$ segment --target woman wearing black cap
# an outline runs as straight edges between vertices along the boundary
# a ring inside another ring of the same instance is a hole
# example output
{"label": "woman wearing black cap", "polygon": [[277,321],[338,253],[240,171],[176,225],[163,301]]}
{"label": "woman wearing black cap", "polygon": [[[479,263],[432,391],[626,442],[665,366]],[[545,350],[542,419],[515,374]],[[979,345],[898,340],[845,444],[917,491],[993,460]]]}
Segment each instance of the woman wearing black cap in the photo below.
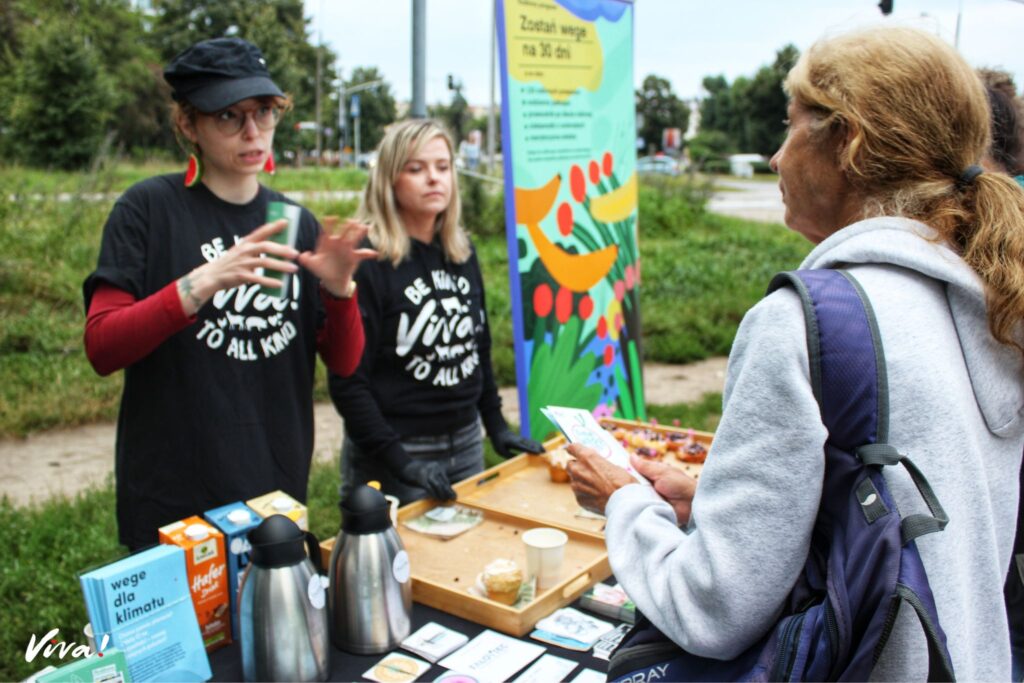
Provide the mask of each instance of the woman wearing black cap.
{"label": "woman wearing black cap", "polygon": [[[116,450],[117,508],[120,542],[134,549],[157,541],[157,527],[220,505],[280,489],[304,502],[313,443],[312,390],[317,351],[332,371],[349,375],[359,362],[364,342],[352,277],[360,261],[376,254],[357,247],[366,230],[349,224],[342,236],[323,234],[313,215],[301,207],[295,248],[268,240],[286,226],[286,220],[265,224],[269,201],[293,203],[259,183],[258,175],[271,161],[275,125],[290,101],[271,79],[260,49],[236,37],[199,42],[174,58],[163,74],[173,89],[175,130],[193,149],[188,172],[155,177],[131,187],[116,203],[105,225],[97,269],[86,279],[83,290],[88,314],[84,343],[90,361],[101,376],[125,368]],[[263,275],[263,268],[294,274],[285,297],[271,296],[261,288],[278,286],[279,280]]]}

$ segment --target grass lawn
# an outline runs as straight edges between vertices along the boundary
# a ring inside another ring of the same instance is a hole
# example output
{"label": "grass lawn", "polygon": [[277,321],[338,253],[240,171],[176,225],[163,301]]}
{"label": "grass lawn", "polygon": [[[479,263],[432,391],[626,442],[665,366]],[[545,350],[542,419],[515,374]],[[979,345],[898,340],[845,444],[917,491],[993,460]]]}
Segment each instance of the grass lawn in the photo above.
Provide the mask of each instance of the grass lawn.
{"label": "grass lawn", "polygon": [[[18,166],[0,166],[0,185],[7,194],[24,195],[66,193],[122,192],[133,184],[155,175],[185,171],[185,162],[161,161],[141,163],[120,163],[102,168],[94,176],[79,172],[35,169]],[[279,166],[274,176],[264,176],[260,179],[270,187],[284,191],[331,190],[362,190],[368,176],[364,170],[354,168],[314,167],[295,168],[286,166]]]}

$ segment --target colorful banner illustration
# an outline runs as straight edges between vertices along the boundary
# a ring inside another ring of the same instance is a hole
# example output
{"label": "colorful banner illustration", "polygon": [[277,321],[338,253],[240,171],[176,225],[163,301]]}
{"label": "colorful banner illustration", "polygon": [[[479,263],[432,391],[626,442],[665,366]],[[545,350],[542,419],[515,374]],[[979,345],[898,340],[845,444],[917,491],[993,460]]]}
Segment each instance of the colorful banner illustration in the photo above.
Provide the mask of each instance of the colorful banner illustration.
{"label": "colorful banner illustration", "polygon": [[637,238],[636,132],[633,81],[633,1],[624,0],[496,0],[502,80],[502,125],[507,229],[513,311],[517,378],[523,432],[541,440],[554,432],[554,426],[540,411],[550,405],[584,408],[598,417],[646,418],[643,391],[639,297],[640,265]]}

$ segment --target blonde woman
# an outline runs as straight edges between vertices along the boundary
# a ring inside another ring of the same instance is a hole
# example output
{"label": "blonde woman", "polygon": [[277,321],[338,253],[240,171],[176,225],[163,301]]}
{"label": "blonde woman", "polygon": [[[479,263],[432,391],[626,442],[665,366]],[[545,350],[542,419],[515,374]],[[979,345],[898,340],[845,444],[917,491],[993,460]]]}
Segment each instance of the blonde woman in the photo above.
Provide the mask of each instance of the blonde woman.
{"label": "blonde woman", "polygon": [[[789,74],[784,86],[790,98],[786,141],[770,161],[780,178],[788,226],[816,245],[801,269],[845,268],[860,282],[875,311],[889,373],[889,442],[914,459],[951,520],[944,530],[915,540],[934,594],[956,677],[962,680],[1010,680],[1011,654],[1003,592],[1014,539],[1024,427],[1024,192],[1010,178],[979,167],[989,145],[989,111],[985,92],[976,74],[951,47],[933,35],[909,29],[881,28],[823,40],[809,48]],[[810,381],[804,316],[798,294],[786,288],[764,298],[744,317],[730,356],[722,419],[698,485],[670,468],[634,461],[654,482],[653,488],[633,484],[628,474],[581,448],[570,471],[581,504],[608,514],[606,533],[612,570],[638,607],[668,637],[690,654],[730,661],[762,638],[779,618],[807,559],[823,487],[826,432]],[[871,675],[872,680],[925,680],[929,672],[926,639],[913,609],[901,609]],[[917,490],[905,470],[885,467],[884,477],[903,516],[922,509]]]}
{"label": "blonde woman", "polygon": [[363,265],[356,277],[367,344],[361,364],[351,377],[330,376],[330,394],[346,425],[341,464],[343,488],[375,479],[404,503],[427,496],[448,500],[455,496],[450,484],[483,470],[481,419],[496,451],[505,458],[517,451],[541,452],[540,445],[511,431],[504,420],[491,365],[491,338],[486,313],[483,281],[474,249],[460,221],[460,203],[450,135],[433,120],[411,120],[390,126],[378,149],[378,161],[367,184],[357,220],[368,227],[368,240],[380,257]]}

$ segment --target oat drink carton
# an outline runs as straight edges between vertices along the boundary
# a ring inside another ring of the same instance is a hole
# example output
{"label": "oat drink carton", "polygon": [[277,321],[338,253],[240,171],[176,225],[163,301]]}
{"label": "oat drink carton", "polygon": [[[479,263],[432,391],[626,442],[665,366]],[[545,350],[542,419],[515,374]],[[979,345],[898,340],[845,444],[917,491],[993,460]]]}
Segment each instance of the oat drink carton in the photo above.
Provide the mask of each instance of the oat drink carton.
{"label": "oat drink carton", "polygon": [[289,518],[294,522],[304,531],[309,531],[307,507],[282,491],[278,490],[246,501],[247,505],[264,519],[274,514],[280,514]]}
{"label": "oat drink carton", "polygon": [[206,652],[210,652],[232,642],[229,608],[228,575],[225,553],[224,535],[214,527],[197,516],[193,516],[159,528],[159,539],[161,543],[179,546],[185,550],[186,570],[193,603]]}
{"label": "oat drink carton", "polygon": [[241,574],[250,561],[251,546],[248,539],[248,532],[257,527],[263,519],[257,513],[240,501],[205,512],[204,519],[216,527],[224,534],[225,552],[228,574],[228,585],[232,639],[239,643],[238,620],[238,591]]}

